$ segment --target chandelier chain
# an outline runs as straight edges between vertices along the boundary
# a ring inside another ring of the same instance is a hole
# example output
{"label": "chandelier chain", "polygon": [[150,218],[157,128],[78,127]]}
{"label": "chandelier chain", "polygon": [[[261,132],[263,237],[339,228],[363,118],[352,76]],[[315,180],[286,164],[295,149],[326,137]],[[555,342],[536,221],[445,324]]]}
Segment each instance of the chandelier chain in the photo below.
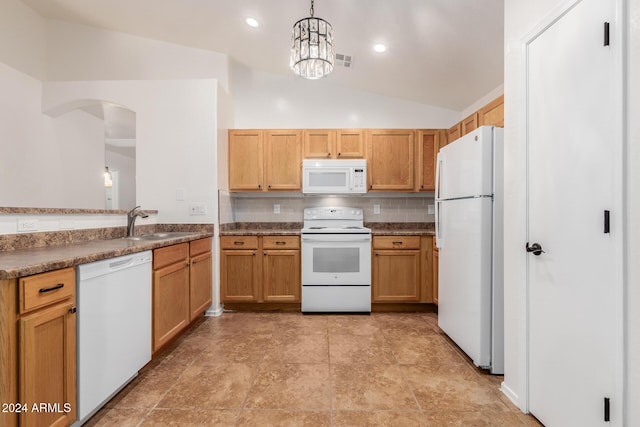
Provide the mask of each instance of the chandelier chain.
{"label": "chandelier chain", "polygon": [[313,17],[314,15],[314,0],[311,0],[310,16]]}

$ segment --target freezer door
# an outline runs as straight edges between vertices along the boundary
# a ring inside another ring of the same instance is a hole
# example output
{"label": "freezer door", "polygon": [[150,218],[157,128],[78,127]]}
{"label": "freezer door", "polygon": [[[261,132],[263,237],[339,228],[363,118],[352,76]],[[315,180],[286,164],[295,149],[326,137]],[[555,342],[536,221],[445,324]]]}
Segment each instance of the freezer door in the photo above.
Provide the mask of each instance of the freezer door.
{"label": "freezer door", "polygon": [[446,201],[439,203],[440,214],[439,287],[438,322],[440,327],[473,361],[478,366],[486,368],[491,364],[492,277],[492,202],[490,198],[477,198]]}
{"label": "freezer door", "polygon": [[444,147],[439,151],[437,165],[437,175],[438,187],[436,197],[440,199],[448,199],[493,194],[493,153],[493,140],[494,126],[483,126]]}

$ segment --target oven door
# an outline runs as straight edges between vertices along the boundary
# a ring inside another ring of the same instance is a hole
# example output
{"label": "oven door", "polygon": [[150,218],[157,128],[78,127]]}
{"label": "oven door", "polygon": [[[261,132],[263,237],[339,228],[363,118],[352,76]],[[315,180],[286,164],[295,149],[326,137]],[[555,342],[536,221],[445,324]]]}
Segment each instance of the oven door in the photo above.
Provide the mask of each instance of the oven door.
{"label": "oven door", "polygon": [[354,285],[371,286],[371,236],[367,234],[302,234],[302,286]]}

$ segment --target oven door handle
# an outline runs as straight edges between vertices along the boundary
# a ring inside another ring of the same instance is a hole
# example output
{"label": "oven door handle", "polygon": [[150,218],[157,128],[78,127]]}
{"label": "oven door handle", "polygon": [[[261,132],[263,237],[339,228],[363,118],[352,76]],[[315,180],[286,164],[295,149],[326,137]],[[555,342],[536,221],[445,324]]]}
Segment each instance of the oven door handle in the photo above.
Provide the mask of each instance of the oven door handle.
{"label": "oven door handle", "polygon": [[371,238],[370,236],[359,238],[348,236],[340,236],[332,235],[330,239],[319,237],[307,237],[303,236],[302,239],[303,242],[319,242],[323,243],[344,242],[370,242]]}

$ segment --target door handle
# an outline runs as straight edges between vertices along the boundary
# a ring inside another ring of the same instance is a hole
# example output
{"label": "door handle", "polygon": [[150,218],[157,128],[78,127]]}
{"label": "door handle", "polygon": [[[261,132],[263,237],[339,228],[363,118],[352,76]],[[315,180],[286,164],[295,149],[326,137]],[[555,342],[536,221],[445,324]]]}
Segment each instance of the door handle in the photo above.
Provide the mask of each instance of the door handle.
{"label": "door handle", "polygon": [[542,246],[538,243],[534,243],[530,246],[528,241],[526,244],[526,251],[529,252],[533,252],[534,255],[538,256],[545,252],[542,248]]}

